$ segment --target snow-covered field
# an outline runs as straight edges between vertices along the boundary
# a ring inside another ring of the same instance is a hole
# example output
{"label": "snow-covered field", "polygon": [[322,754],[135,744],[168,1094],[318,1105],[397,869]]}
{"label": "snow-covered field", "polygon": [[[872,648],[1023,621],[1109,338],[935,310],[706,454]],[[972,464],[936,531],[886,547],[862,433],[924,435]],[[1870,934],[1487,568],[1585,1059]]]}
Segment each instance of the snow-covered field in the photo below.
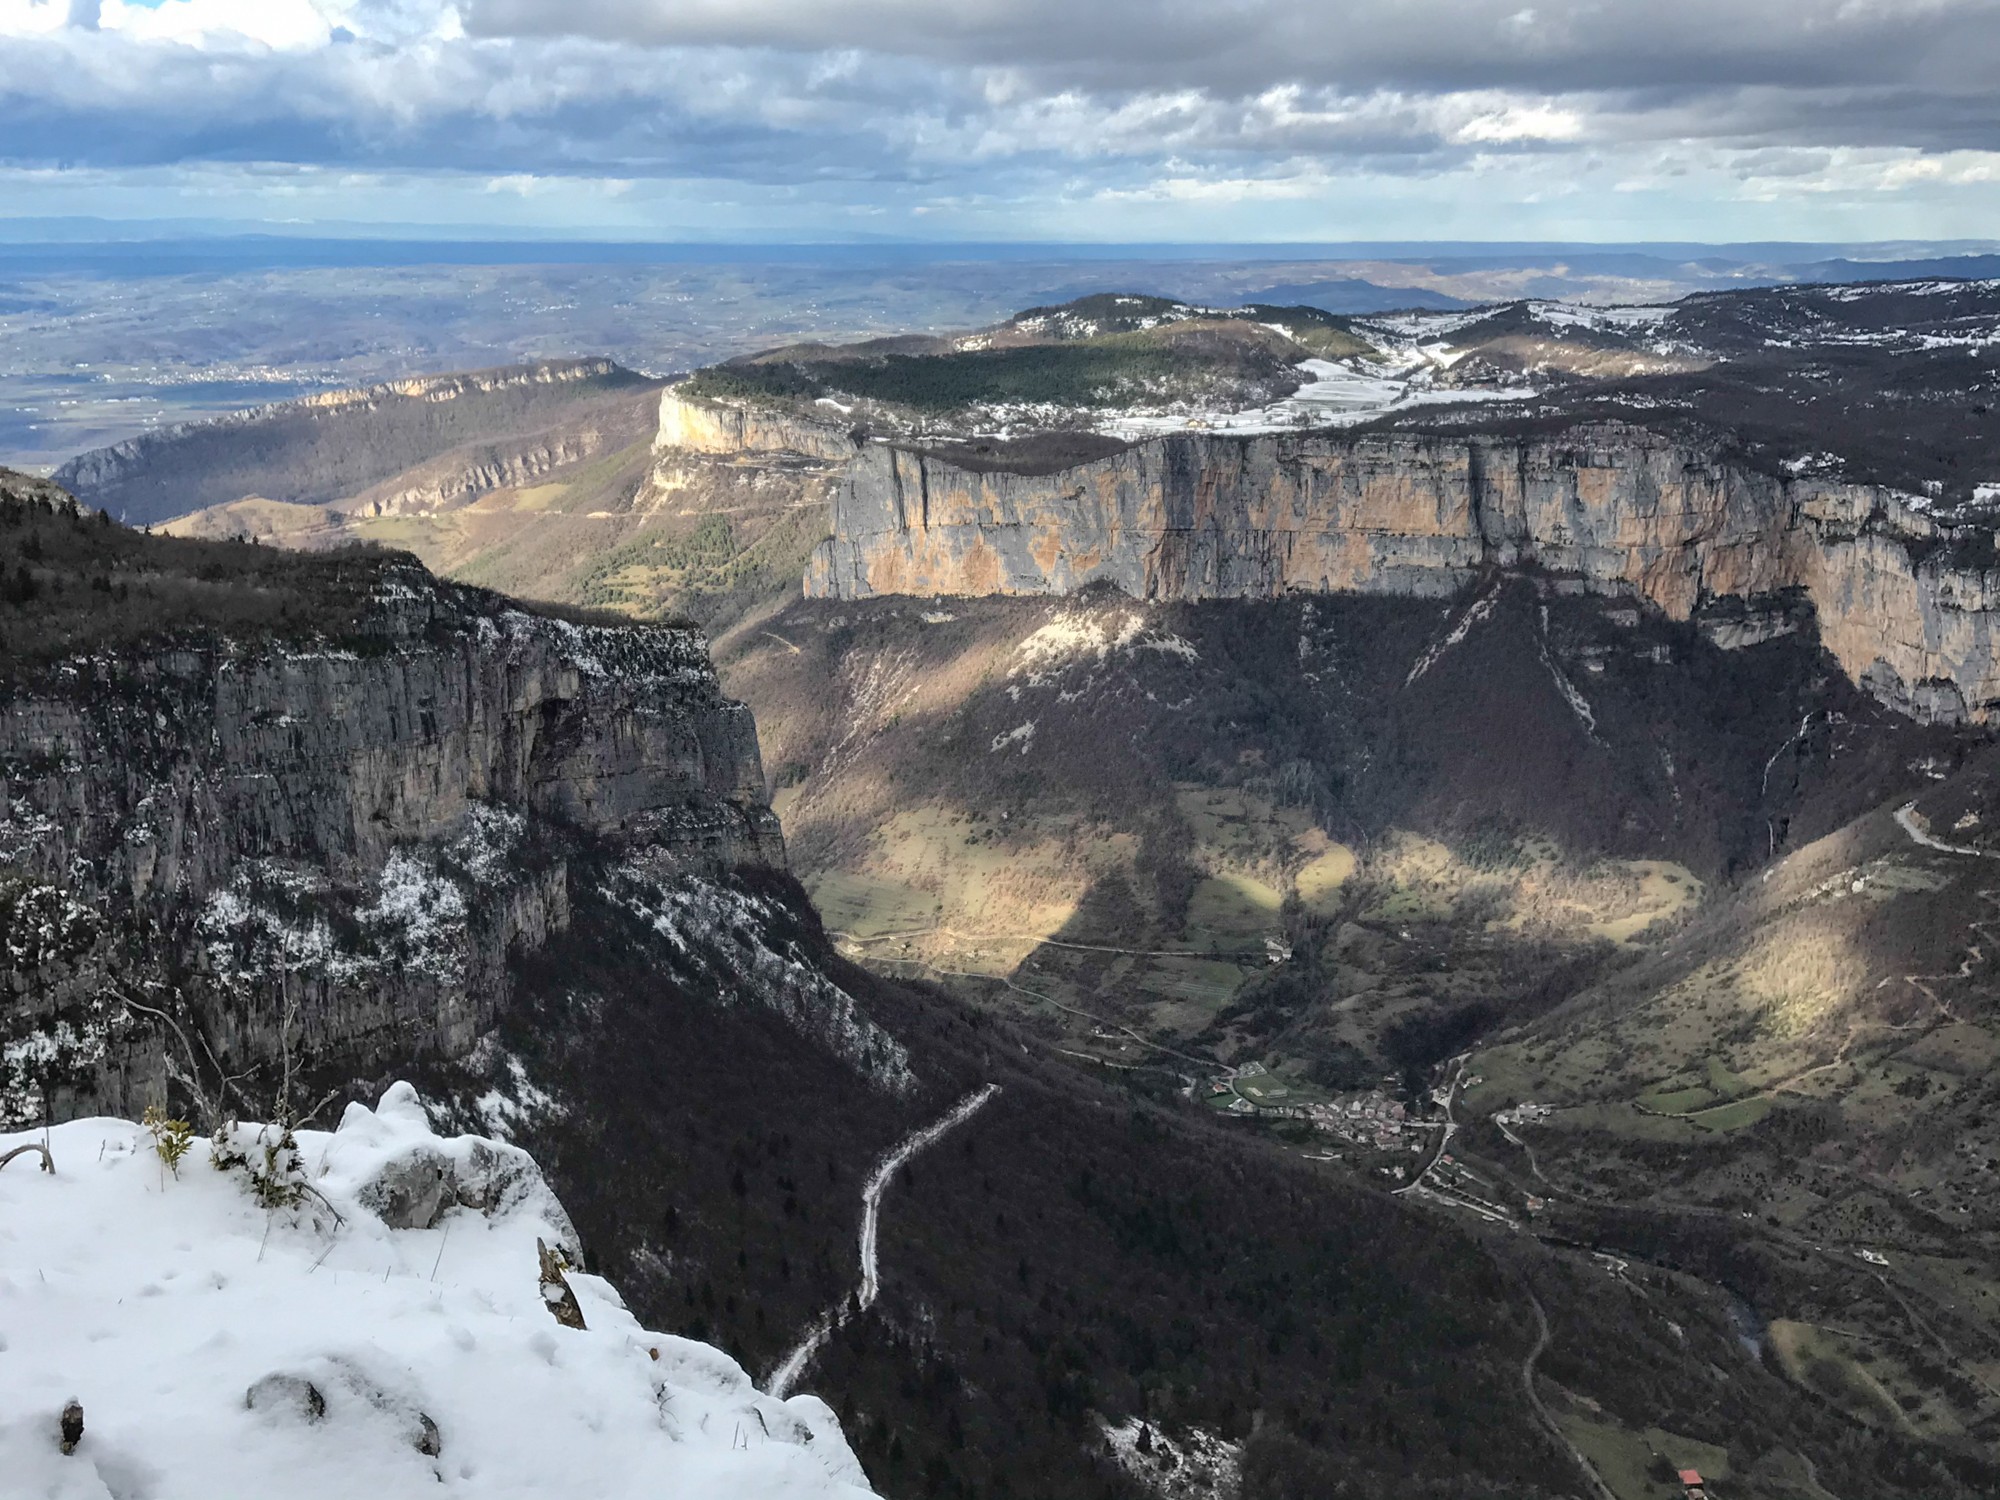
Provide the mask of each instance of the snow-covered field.
{"label": "snow-covered field", "polygon": [[[56,1172],[25,1156],[0,1171],[0,1493],[10,1500],[407,1500],[443,1495],[740,1500],[863,1500],[868,1484],[823,1402],[760,1396],[738,1364],[709,1346],[642,1330],[606,1281],[574,1271],[567,1277],[588,1328],[563,1327],[543,1301],[536,1243],[572,1244],[569,1220],[525,1152],[499,1141],[434,1135],[413,1089],[397,1084],[373,1111],[353,1104],[334,1131],[298,1131],[299,1167],[310,1190],[296,1208],[261,1208],[245,1168],[219,1169],[199,1137],[172,1172],[141,1125],[98,1118],[0,1138],[0,1152],[47,1139]],[[85,1432],[73,1455],[61,1453],[58,1426],[71,1397],[82,1405]],[[259,1160],[251,1128],[236,1137]]]}
{"label": "snow-covered field", "polygon": [[1195,414],[1124,414],[1100,423],[1101,430],[1111,435],[1132,440],[1191,430],[1241,435],[1303,430],[1349,425],[1389,412],[1427,404],[1527,399],[1538,393],[1526,384],[1502,388],[1433,389],[1431,382],[1437,370],[1448,367],[1453,360],[1440,348],[1399,350],[1382,361],[1308,359],[1295,367],[1308,379],[1295,393],[1267,406],[1237,411],[1212,411]]}

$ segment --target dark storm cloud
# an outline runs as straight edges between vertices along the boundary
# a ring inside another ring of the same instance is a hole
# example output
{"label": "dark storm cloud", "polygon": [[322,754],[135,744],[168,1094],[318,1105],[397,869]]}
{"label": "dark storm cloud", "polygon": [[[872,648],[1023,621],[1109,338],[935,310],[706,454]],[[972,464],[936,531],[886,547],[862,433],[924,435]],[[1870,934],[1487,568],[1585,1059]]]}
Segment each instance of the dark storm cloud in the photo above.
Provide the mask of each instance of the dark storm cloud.
{"label": "dark storm cloud", "polygon": [[1912,177],[1869,153],[1939,153],[1927,181],[1983,183],[2000,173],[2000,58],[2000,0],[1543,0],[842,0],[230,0],[172,0],[158,8],[0,0],[0,165],[152,169],[180,163],[270,163],[383,172],[677,178],[752,184],[930,186],[940,201],[1021,194],[1044,204],[1108,195],[1162,201],[1274,201],[1318,196],[1341,174],[1422,180],[1503,161],[1524,196],[1572,192],[1582,172],[1616,188],[1707,172],[1713,180],[1872,192]]}
{"label": "dark storm cloud", "polygon": [[[650,45],[747,45],[808,52],[844,49],[922,57],[971,68],[1018,68],[1042,88],[1114,93],[1190,88],[1227,99],[1291,83],[1353,95],[1387,90],[1422,94],[1491,89],[1555,96],[1642,95],[1663,103],[1757,94],[1755,108],[1693,118],[1694,134],[1795,128],[1823,138],[1847,125],[1856,142],[1906,145],[1993,137],[2000,62],[2000,0],[1552,0],[1525,5],[1515,0],[1205,0],[1097,0],[849,0],[836,6],[817,0],[471,0],[467,27],[481,36],[583,35]],[[1824,118],[1844,101],[1854,107],[1849,120]]]}

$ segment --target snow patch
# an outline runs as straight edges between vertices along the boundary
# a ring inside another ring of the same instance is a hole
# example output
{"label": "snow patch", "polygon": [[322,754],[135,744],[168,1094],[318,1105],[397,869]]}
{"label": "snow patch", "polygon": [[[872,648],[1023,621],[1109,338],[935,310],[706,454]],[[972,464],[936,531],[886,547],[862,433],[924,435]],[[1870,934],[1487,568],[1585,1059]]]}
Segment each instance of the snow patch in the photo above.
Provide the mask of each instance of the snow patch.
{"label": "snow patch", "polygon": [[[238,869],[229,886],[211,892],[196,923],[213,973],[225,983],[265,981],[291,972],[318,971],[339,979],[352,978],[370,966],[360,956],[343,952],[324,916],[298,911],[293,901],[325,889],[277,862],[261,860]],[[294,899],[282,901],[286,911],[271,896]]]}
{"label": "snow patch", "polygon": [[1097,613],[1085,610],[1061,611],[1021,642],[1017,650],[1018,663],[1009,671],[1010,678],[1024,677],[1027,687],[1047,687],[1057,673],[1075,662],[1105,663],[1113,654],[1152,650],[1190,663],[1199,662],[1199,653],[1189,641],[1170,633],[1152,631],[1139,611]]}
{"label": "snow patch", "polygon": [[1103,432],[1131,440],[1190,430],[1249,435],[1349,426],[1391,411],[1435,403],[1530,399],[1539,393],[1528,385],[1434,390],[1430,384],[1439,370],[1448,370],[1463,354],[1440,344],[1413,351],[1401,351],[1382,361],[1308,359],[1294,367],[1307,379],[1294,393],[1268,405],[1239,411],[1203,410],[1184,414],[1124,413],[1099,424]]}
{"label": "snow patch", "polygon": [[1026,754],[1030,749],[1036,732],[1036,722],[1028,721],[995,737],[990,744],[990,753],[996,753],[1013,745],[1018,745],[1022,754]]}
{"label": "snow patch", "polygon": [[1498,597],[1497,593],[1489,593],[1473,603],[1453,628],[1440,640],[1428,649],[1413,666],[1406,678],[1405,687],[1413,686],[1444,654],[1464,640],[1472,628],[1491,614]]}
{"label": "snow patch", "polygon": [[742,890],[653,869],[636,859],[617,868],[599,892],[609,901],[646,923],[674,948],[689,986],[727,1005],[735,995],[749,995],[776,1012],[796,1030],[816,1040],[879,1087],[898,1095],[916,1087],[906,1048],[864,1014],[858,1002],[793,951],[779,952],[768,940],[767,925],[777,915],[767,902]]}
{"label": "snow patch", "polygon": [[501,880],[506,874],[525,834],[526,818],[513,810],[477,803],[470,805],[465,827],[447,847],[446,853],[476,881],[483,885]]}
{"label": "snow patch", "polygon": [[0,813],[0,863],[16,863],[24,855],[36,853],[59,833],[58,824],[22,799],[13,799],[1,805],[5,811]]}
{"label": "snow patch", "polygon": [[1548,609],[1544,605],[1541,610],[1541,636],[1538,645],[1542,662],[1565,701],[1575,715],[1590,739],[1595,743],[1601,743],[1596,731],[1595,714],[1588,701],[1562,671],[1549,649],[1547,637],[1548,627]]}
{"label": "snow patch", "polygon": [[480,1096],[474,1106],[491,1136],[501,1140],[510,1140],[515,1126],[534,1118],[558,1118],[566,1113],[556,1099],[532,1082],[522,1061],[518,1057],[506,1056],[504,1063],[507,1080],[506,1089],[497,1087]]}
{"label": "snow patch", "polygon": [[1102,1423],[1103,1437],[1113,1459],[1124,1472],[1164,1500],[1235,1500],[1241,1491],[1241,1447],[1201,1428],[1187,1428],[1177,1438],[1135,1416],[1118,1424]]}
{"label": "snow patch", "polygon": [[467,906],[458,885],[434,866],[402,848],[391,852],[378,879],[377,900],[355,914],[365,930],[392,949],[402,966],[440,978],[455,979],[463,974]]}
{"label": "snow patch", "polygon": [[[710,1346],[642,1329],[607,1281],[569,1273],[587,1328],[560,1326],[541,1303],[536,1242],[572,1243],[568,1219],[527,1154],[500,1141],[434,1135],[413,1088],[396,1085],[374,1110],[352,1104],[335,1131],[298,1131],[299,1158],[315,1192],[297,1210],[260,1209],[239,1170],[218,1170],[204,1139],[170,1173],[142,1127],[109,1118],[69,1122],[46,1133],[57,1171],[0,1172],[0,1298],[8,1309],[6,1356],[0,1359],[0,1468],[8,1495],[189,1500],[283,1492],[293,1500],[589,1495],[607,1500],[863,1500],[868,1484],[826,1405],[808,1396],[781,1401],[757,1394],[740,1365]],[[428,1229],[394,1229],[373,1205],[412,1159],[504,1184],[481,1208],[451,1207]],[[72,1394],[84,1409],[84,1437],[71,1457],[58,1452],[57,1415]],[[45,1136],[0,1134],[0,1153]]]}

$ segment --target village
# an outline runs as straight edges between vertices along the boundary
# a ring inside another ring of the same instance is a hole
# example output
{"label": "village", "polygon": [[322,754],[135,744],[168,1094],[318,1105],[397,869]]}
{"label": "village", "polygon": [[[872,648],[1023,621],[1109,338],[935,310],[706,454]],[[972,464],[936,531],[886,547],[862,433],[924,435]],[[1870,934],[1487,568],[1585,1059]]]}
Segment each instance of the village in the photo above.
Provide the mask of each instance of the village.
{"label": "village", "polygon": [[1385,1076],[1373,1089],[1326,1097],[1319,1090],[1300,1087],[1273,1074],[1260,1062],[1248,1063],[1200,1086],[1209,1106],[1223,1113],[1248,1118],[1301,1121],[1348,1144],[1378,1151],[1422,1154],[1446,1121],[1414,1115],[1406,1101],[1396,1096],[1397,1079]]}

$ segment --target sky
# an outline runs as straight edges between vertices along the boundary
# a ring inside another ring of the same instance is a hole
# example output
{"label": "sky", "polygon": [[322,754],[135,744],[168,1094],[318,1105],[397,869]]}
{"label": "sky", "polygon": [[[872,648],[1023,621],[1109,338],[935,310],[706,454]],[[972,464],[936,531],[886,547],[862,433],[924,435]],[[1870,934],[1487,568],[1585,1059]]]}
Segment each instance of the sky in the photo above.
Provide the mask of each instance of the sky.
{"label": "sky", "polygon": [[0,0],[0,218],[212,219],[255,225],[450,225],[557,236],[1104,241],[1635,240],[1931,240],[2000,237],[2000,0],[976,0]]}

